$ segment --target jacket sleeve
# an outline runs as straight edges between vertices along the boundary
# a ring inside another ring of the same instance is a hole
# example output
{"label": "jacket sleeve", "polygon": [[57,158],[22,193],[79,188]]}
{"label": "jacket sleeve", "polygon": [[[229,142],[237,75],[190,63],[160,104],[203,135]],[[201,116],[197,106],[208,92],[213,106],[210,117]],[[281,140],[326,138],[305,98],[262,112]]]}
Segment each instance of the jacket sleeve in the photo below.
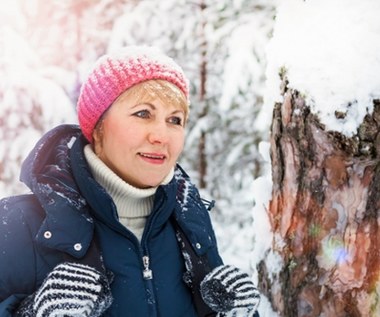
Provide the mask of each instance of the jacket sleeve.
{"label": "jacket sleeve", "polygon": [[34,292],[35,282],[35,256],[33,242],[30,227],[21,203],[21,197],[5,198],[0,201],[0,316],[5,317],[11,317],[12,313],[26,296]]}
{"label": "jacket sleeve", "polygon": [[0,303],[0,315],[3,317],[11,317],[13,316],[15,311],[18,307],[20,303],[25,297],[24,295],[11,295],[11,296],[4,300]]}

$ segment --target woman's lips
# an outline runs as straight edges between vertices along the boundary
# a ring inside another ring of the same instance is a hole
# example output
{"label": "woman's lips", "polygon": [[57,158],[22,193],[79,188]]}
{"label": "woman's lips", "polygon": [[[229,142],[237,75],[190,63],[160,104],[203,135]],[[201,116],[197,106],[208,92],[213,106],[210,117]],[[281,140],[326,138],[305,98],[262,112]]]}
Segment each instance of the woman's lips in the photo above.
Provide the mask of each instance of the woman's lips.
{"label": "woman's lips", "polygon": [[166,156],[162,154],[154,153],[142,153],[140,152],[139,154],[142,159],[147,162],[155,164],[162,164],[166,158]]}

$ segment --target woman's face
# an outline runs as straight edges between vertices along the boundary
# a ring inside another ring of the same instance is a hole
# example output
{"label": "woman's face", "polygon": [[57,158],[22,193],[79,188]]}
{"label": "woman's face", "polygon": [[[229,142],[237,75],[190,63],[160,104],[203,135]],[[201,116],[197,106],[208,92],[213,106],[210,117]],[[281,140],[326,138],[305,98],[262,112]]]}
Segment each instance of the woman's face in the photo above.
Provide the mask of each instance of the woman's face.
{"label": "woman's face", "polygon": [[129,184],[138,188],[145,188],[158,186],[174,167],[184,145],[185,132],[184,128],[185,114],[181,108],[171,104],[166,104],[159,98],[154,98],[148,102],[137,102],[137,97],[124,92],[113,104],[106,113],[100,127],[93,132],[95,153],[108,167]]}

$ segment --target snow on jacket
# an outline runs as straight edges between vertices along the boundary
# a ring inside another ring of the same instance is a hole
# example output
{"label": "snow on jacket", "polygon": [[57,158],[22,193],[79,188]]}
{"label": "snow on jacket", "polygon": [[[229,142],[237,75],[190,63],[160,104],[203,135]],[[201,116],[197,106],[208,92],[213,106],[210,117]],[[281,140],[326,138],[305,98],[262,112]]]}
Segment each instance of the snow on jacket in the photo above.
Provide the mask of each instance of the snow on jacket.
{"label": "snow on jacket", "polygon": [[[141,242],[126,228],[118,220],[116,208],[111,198],[92,176],[84,156],[83,149],[86,142],[77,126],[73,125],[62,125],[48,132],[36,145],[23,164],[21,174],[21,180],[28,185],[33,193],[3,199],[0,204],[0,317],[10,317],[23,298],[37,290],[49,272],[58,264],[64,261],[67,254],[79,260],[85,256],[95,233],[98,240],[106,269],[112,272],[114,276],[111,287],[114,300],[112,306],[104,313],[103,317],[146,317],[150,316],[177,317],[190,317],[197,316],[189,289],[183,281],[185,266],[171,220],[173,216],[186,235],[196,253],[207,257],[211,269],[222,264],[208,212],[200,199],[197,189],[193,186],[185,172],[177,165],[175,172],[175,176],[169,184],[158,187],[152,212],[148,219]],[[144,279],[143,274],[144,268],[152,270],[153,279]],[[149,267],[144,266],[143,257],[149,257]]]}

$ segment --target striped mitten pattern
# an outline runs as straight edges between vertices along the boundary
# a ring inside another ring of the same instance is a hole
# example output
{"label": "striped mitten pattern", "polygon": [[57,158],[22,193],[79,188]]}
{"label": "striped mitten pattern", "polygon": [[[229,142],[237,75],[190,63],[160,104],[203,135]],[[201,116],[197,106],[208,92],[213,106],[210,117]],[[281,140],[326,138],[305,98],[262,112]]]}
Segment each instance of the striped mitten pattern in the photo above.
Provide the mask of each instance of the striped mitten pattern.
{"label": "striped mitten pattern", "polygon": [[239,317],[237,316],[252,317],[255,313],[260,300],[260,295],[250,278],[249,275],[238,268],[228,265],[222,265],[212,270],[202,281],[200,287],[202,298],[208,306],[216,312],[218,312],[218,317]]}
{"label": "striped mitten pattern", "polygon": [[19,309],[17,316],[24,317],[56,317],[60,316],[71,317],[98,317],[112,304],[112,296],[108,281],[105,275],[99,272],[95,269],[89,266],[81,264],[65,262],[56,266],[53,271],[49,273],[41,286],[33,296],[25,301]]}

